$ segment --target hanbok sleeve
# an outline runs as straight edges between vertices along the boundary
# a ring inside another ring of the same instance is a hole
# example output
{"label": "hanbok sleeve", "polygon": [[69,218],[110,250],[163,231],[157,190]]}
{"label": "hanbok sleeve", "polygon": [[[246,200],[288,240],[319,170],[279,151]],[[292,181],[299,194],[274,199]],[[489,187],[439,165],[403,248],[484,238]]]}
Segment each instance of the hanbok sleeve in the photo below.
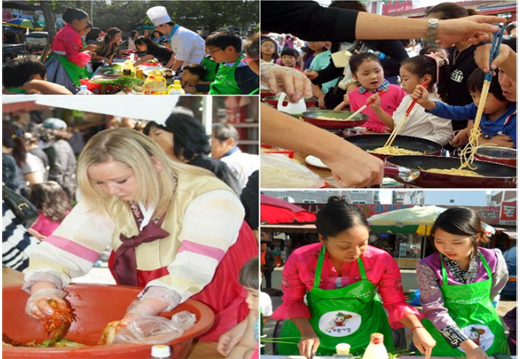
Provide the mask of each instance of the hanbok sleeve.
{"label": "hanbok sleeve", "polygon": [[82,68],[86,67],[91,58],[87,53],[81,52],[82,48],[82,43],[79,38],[79,34],[75,34],[71,32],[67,32],[64,37],[63,41],[63,45],[66,56],[69,61],[74,63]]}
{"label": "hanbok sleeve", "polygon": [[395,329],[404,327],[400,320],[407,315],[416,315],[420,320],[425,317],[415,308],[407,304],[404,297],[400,270],[397,264],[390,255],[386,255],[382,258],[378,258],[378,261],[382,261],[385,268],[379,284],[378,291],[380,294],[385,308],[388,312],[388,320],[391,327]]}
{"label": "hanbok sleeve", "polygon": [[497,257],[497,264],[494,272],[493,273],[492,279],[491,300],[494,302],[499,300],[499,294],[508,282],[508,271],[505,259],[500,250],[495,248],[495,254]]}

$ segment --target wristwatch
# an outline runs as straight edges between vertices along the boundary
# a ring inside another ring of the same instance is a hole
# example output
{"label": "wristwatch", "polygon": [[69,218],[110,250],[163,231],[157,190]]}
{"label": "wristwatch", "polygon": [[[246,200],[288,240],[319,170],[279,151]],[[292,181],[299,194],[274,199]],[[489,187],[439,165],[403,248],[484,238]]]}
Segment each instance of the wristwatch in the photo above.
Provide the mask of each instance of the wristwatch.
{"label": "wristwatch", "polygon": [[428,27],[426,37],[427,42],[433,44],[434,44],[436,39],[437,39],[438,27],[439,20],[431,18],[432,19],[428,19]]}

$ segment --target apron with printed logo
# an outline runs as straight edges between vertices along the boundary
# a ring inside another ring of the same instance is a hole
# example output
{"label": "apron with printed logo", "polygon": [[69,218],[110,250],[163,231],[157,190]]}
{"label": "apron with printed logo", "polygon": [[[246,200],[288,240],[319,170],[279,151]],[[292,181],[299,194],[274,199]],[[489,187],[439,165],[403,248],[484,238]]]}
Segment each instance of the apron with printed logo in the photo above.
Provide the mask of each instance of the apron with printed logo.
{"label": "apron with printed logo", "polygon": [[[490,356],[494,353],[509,353],[509,350],[503,326],[490,298],[492,283],[492,272],[485,258],[479,253],[480,260],[487,272],[489,279],[480,282],[452,285],[448,285],[448,276],[441,253],[441,267],[443,283],[440,289],[443,295],[444,305],[448,310],[449,314],[464,334],[478,345]],[[437,343],[432,352],[432,356],[449,357],[456,357],[467,356],[461,347],[452,348],[445,338],[428,319],[423,319],[422,323]]]}
{"label": "apron with printed logo", "polygon": [[[392,351],[394,347],[390,326],[382,304],[378,297],[376,287],[367,278],[364,266],[360,257],[357,261],[361,276],[360,281],[339,289],[327,290],[319,288],[321,273],[326,248],[323,245],[318,261],[313,288],[307,294],[308,305],[311,315],[310,323],[321,342],[316,355],[332,355],[336,353],[335,345],[342,343],[347,343],[351,345],[351,353],[355,355],[363,354],[370,341],[370,335],[375,332],[384,333],[384,343],[388,351]],[[296,355],[300,353],[297,345],[301,336],[294,322],[286,319],[279,339],[278,352],[283,355]]]}
{"label": "apron with printed logo", "polygon": [[220,65],[216,74],[215,79],[210,85],[210,90],[209,94],[241,94],[241,91],[235,79],[235,73],[236,69],[240,63],[243,58],[241,54],[232,67]]}

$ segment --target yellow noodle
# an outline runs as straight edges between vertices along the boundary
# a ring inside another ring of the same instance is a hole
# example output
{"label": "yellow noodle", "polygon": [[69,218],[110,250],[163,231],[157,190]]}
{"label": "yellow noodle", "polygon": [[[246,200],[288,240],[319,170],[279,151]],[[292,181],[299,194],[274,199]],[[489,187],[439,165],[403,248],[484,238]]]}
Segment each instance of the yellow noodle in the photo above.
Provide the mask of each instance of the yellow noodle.
{"label": "yellow noodle", "polygon": [[385,147],[381,147],[371,150],[367,150],[367,152],[372,153],[382,154],[389,155],[422,155],[422,152],[400,148],[395,146],[383,146]]}
{"label": "yellow noodle", "polygon": [[452,169],[433,169],[423,170],[426,172],[436,173],[454,175],[463,176],[484,177],[484,176],[470,170],[459,169],[455,168],[450,168]]}
{"label": "yellow noodle", "polygon": [[345,121],[348,119],[337,118],[325,116],[316,116],[316,119],[332,121]]}

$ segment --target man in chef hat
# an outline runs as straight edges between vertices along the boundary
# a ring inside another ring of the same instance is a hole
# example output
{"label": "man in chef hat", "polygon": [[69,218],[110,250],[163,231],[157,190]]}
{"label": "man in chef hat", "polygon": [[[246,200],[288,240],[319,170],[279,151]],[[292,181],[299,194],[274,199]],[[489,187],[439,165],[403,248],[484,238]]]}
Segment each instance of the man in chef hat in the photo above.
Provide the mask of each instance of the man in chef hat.
{"label": "man in chef hat", "polygon": [[175,71],[184,68],[185,64],[200,63],[205,55],[205,42],[202,37],[196,33],[173,22],[169,16],[165,7],[161,6],[155,6],[147,10],[147,15],[150,19],[158,31],[164,34],[167,38],[171,48],[175,55],[165,66]]}

